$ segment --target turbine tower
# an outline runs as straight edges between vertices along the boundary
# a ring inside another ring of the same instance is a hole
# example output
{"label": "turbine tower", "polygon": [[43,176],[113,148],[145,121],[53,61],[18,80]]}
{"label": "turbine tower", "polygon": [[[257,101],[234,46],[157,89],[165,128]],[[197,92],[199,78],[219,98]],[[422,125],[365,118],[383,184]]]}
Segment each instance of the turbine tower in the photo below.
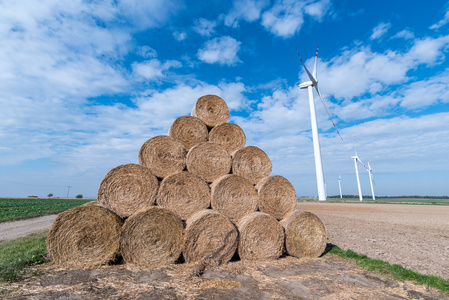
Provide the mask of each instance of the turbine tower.
{"label": "turbine tower", "polygon": [[303,66],[310,80],[299,84],[299,88],[303,89],[307,88],[308,90],[310,112],[311,118],[311,122],[313,143],[315,162],[317,182],[318,194],[318,201],[326,201],[326,193],[323,170],[320,147],[320,143],[318,133],[318,128],[316,116],[315,104],[313,96],[313,88],[314,86],[320,98],[323,105],[324,106],[333,125],[342,140],[341,136],[336,127],[325,104],[318,87],[318,83],[316,71],[318,50],[319,48],[318,46],[316,53],[314,65],[313,74],[311,74],[305,65],[298,51],[298,55]]}
{"label": "turbine tower", "polygon": [[341,183],[341,176],[339,173],[338,181],[339,185],[340,197],[342,200],[342,196]]}
{"label": "turbine tower", "polygon": [[357,152],[355,152],[355,156],[351,156],[351,159],[354,159],[355,170],[356,174],[358,188],[359,196],[360,201],[363,201],[363,198],[361,189],[359,176],[357,162],[358,161],[363,164],[360,160],[357,154]]}
{"label": "turbine tower", "polygon": [[373,200],[376,200],[375,197],[373,185],[374,182],[372,173],[372,169],[368,160],[368,166],[367,170],[369,174],[369,176],[371,187],[372,196]]}

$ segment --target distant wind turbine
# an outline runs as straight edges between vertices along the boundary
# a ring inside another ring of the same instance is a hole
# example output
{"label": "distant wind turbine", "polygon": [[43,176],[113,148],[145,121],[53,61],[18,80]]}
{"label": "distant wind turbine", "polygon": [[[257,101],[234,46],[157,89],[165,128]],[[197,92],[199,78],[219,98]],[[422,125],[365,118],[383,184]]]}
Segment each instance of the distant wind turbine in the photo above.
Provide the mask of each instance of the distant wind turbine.
{"label": "distant wind turbine", "polygon": [[341,174],[339,174],[338,181],[339,185],[340,197],[342,200],[342,196],[341,183]]}
{"label": "distant wind turbine", "polygon": [[373,200],[376,200],[375,197],[373,185],[374,181],[372,173],[372,169],[368,160],[368,166],[367,170],[369,174],[369,176],[371,187],[372,196]]}
{"label": "distant wind turbine", "polygon": [[354,159],[355,170],[356,174],[358,188],[359,196],[360,201],[363,201],[363,198],[360,183],[359,175],[358,171],[358,167],[357,162],[360,162],[366,169],[366,166],[362,163],[357,154],[357,152],[355,152],[355,156],[351,156],[351,159]]}
{"label": "distant wind turbine", "polygon": [[309,102],[311,121],[312,133],[314,152],[315,162],[317,182],[318,194],[318,201],[326,201],[326,193],[322,163],[321,155],[319,138],[318,133],[318,127],[317,123],[315,105],[313,95],[313,88],[314,86],[328,115],[334,127],[342,140],[343,140],[335,124],[332,119],[330,114],[325,104],[319,89],[316,71],[318,50],[319,48],[318,46],[316,53],[314,65],[313,74],[311,74],[305,65],[298,51],[298,55],[303,66],[310,80],[299,84],[299,88],[303,89],[308,88]]}

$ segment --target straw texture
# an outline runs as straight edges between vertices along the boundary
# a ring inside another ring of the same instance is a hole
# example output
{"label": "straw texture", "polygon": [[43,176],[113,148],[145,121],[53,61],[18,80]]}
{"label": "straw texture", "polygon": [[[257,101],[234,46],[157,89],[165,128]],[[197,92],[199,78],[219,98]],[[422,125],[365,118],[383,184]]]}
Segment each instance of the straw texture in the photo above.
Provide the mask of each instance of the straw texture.
{"label": "straw texture", "polygon": [[183,225],[181,219],[167,209],[154,206],[133,215],[125,221],[120,239],[121,252],[125,262],[137,264],[145,266],[162,265],[173,263],[178,259],[181,253],[183,238]]}
{"label": "straw texture", "polygon": [[230,174],[221,177],[212,183],[211,188],[211,204],[212,208],[228,217],[231,221],[236,222],[246,214],[257,211],[258,205],[258,195],[253,185],[245,178],[234,174]]}
{"label": "straw texture", "polygon": [[284,246],[284,230],[277,220],[273,217],[267,214],[259,212],[253,212],[240,219],[238,223],[239,235],[238,253],[241,259],[246,260],[262,260],[277,259],[282,255]]}
{"label": "straw texture", "polygon": [[147,140],[142,146],[139,152],[139,163],[145,167],[149,168],[153,174],[160,178],[163,178],[171,174],[184,170],[186,165],[185,162],[187,151],[182,143],[168,136],[160,135]]}
{"label": "straw texture", "polygon": [[228,262],[232,257],[236,250],[238,242],[238,230],[228,218],[218,212],[211,210],[203,210],[196,213],[189,218],[186,223],[185,237],[183,249],[183,255],[187,263],[188,262],[208,261],[206,263],[219,265]]}
{"label": "straw texture", "polygon": [[270,176],[262,180],[255,186],[258,191],[259,199],[259,210],[273,216],[279,220],[285,217],[289,213],[295,209],[297,202],[295,189],[291,183],[285,178],[276,174],[275,176]]}
{"label": "straw texture", "polygon": [[300,210],[295,210],[287,215],[280,223],[285,228],[285,246],[288,254],[299,258],[304,257],[319,257],[324,252],[326,245],[327,234],[323,223],[315,214]]}
{"label": "straw texture", "polygon": [[210,128],[224,123],[228,120],[229,116],[229,110],[224,100],[218,96],[214,95],[206,95],[199,98],[193,107],[191,115],[199,118]]}
{"label": "straw texture", "polygon": [[211,198],[209,185],[203,180],[194,174],[187,172],[181,172],[167,176],[161,183],[156,201],[159,206],[166,208],[170,210],[183,220],[187,219],[194,213],[200,210],[207,209],[210,205],[210,198]]}
{"label": "straw texture", "polygon": [[212,128],[209,134],[209,141],[212,142],[223,145],[230,154],[244,147],[246,142],[246,137],[243,130],[237,124],[229,123],[225,123]]}
{"label": "straw texture", "polygon": [[126,218],[141,209],[154,205],[159,186],[157,178],[152,174],[150,170],[142,166],[135,164],[125,164],[117,167],[108,172],[100,184],[98,191],[97,198],[98,204],[111,210],[122,218]]}
{"label": "straw texture", "polygon": [[68,267],[93,267],[103,265],[115,259],[119,251],[119,240],[122,222],[119,217],[110,211],[100,206],[85,206],[71,209],[60,214],[53,223],[47,237],[47,251],[56,263]]}
{"label": "straw texture", "polygon": [[181,142],[187,150],[196,145],[202,142],[208,141],[208,135],[209,135],[207,126],[199,119],[195,117],[191,116],[183,116],[176,119],[171,126],[169,130],[169,136]]}
{"label": "straw texture", "polygon": [[222,145],[209,142],[201,143],[190,149],[187,155],[187,170],[203,179],[206,182],[210,183],[221,176],[228,174],[231,168],[231,156]]}
{"label": "straw texture", "polygon": [[266,153],[258,147],[252,146],[248,146],[244,148],[237,151],[232,154],[232,173],[242,176],[246,178],[253,184],[257,184],[261,180],[266,177],[270,175],[272,168],[272,164],[270,159]]}

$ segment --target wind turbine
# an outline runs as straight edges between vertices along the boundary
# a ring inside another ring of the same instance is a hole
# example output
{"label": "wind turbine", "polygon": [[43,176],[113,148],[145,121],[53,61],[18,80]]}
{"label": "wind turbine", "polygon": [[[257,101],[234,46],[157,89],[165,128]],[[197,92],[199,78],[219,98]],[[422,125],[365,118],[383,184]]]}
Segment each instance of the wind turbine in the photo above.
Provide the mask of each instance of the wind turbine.
{"label": "wind turbine", "polygon": [[341,174],[339,174],[338,181],[339,185],[340,197],[342,200],[342,196],[341,183]]}
{"label": "wind turbine", "polygon": [[375,197],[373,185],[374,182],[372,173],[372,169],[370,165],[369,160],[368,161],[368,166],[367,170],[369,174],[369,176],[371,187],[372,196],[373,200],[376,200]]}
{"label": "wind turbine", "polygon": [[320,98],[322,103],[325,108],[330,119],[333,125],[340,137],[342,139],[340,134],[337,129],[335,124],[332,119],[318,87],[318,83],[316,71],[318,50],[319,48],[318,46],[316,53],[314,65],[313,74],[311,74],[305,65],[298,51],[299,58],[310,80],[299,84],[299,88],[303,89],[308,88],[309,102],[311,121],[312,133],[314,152],[315,162],[317,182],[318,194],[318,201],[326,201],[326,193],[322,163],[320,147],[320,143],[318,133],[318,129],[316,115],[315,105],[313,95],[313,88],[314,86]]}
{"label": "wind turbine", "polygon": [[359,175],[358,170],[357,161],[364,165],[359,158],[357,154],[357,152],[355,152],[355,156],[351,156],[351,159],[354,159],[355,170],[356,174],[358,188],[359,196],[360,201],[363,201],[363,198],[361,190]]}

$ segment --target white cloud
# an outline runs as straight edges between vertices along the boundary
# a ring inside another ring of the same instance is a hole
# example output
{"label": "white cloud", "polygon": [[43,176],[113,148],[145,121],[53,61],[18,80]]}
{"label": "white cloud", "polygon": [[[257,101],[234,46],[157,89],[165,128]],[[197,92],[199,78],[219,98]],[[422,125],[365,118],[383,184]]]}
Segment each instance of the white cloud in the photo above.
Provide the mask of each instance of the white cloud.
{"label": "white cloud", "polygon": [[186,39],[187,37],[187,33],[185,32],[179,32],[177,31],[173,33],[174,38],[178,41],[182,41]]}
{"label": "white cloud", "polygon": [[372,35],[371,33],[370,39],[373,40],[379,39],[388,31],[391,26],[391,23],[383,23],[385,22],[378,24],[373,30]]}
{"label": "white cloud", "polygon": [[226,26],[237,27],[239,20],[243,20],[249,22],[253,22],[259,19],[262,10],[269,4],[269,0],[236,0],[233,2],[233,6],[229,13],[225,17],[224,22]]}
{"label": "white cloud", "polygon": [[156,59],[152,59],[150,60],[144,61],[140,63],[136,62],[132,64],[132,69],[134,74],[143,78],[147,80],[154,80],[158,78],[163,77],[163,72],[170,69],[170,68],[181,67],[181,63],[177,61],[170,60],[163,63]]}
{"label": "white cloud", "polygon": [[212,35],[215,31],[215,28],[217,24],[216,21],[212,21],[202,18],[198,18],[200,19],[195,20],[195,24],[193,28],[194,30],[202,36],[208,36]]}
{"label": "white cloud", "polygon": [[238,62],[241,62],[237,55],[238,50],[239,52],[241,42],[238,41],[228,36],[224,36],[220,38],[215,38],[205,43],[204,47],[198,50],[198,57],[200,60],[210,64],[214,63],[218,63],[222,65],[233,65]]}
{"label": "white cloud", "polygon": [[315,1],[311,3],[311,1],[281,0],[277,0],[272,8],[264,12],[262,16],[262,25],[269,31],[278,36],[286,38],[294,35],[300,30],[304,22],[305,15],[307,15],[318,21],[322,20],[323,16],[328,12],[329,6],[329,1],[327,0]]}
{"label": "white cloud", "polygon": [[407,40],[412,39],[415,37],[414,33],[412,31],[405,29],[395,34],[392,38],[402,38]]}
{"label": "white cloud", "polygon": [[[445,14],[443,19],[442,19],[436,23],[431,26],[430,25],[430,29],[432,29],[436,30],[440,28],[448,23],[449,23],[449,9],[445,13]],[[448,5],[448,9],[449,7]]]}

